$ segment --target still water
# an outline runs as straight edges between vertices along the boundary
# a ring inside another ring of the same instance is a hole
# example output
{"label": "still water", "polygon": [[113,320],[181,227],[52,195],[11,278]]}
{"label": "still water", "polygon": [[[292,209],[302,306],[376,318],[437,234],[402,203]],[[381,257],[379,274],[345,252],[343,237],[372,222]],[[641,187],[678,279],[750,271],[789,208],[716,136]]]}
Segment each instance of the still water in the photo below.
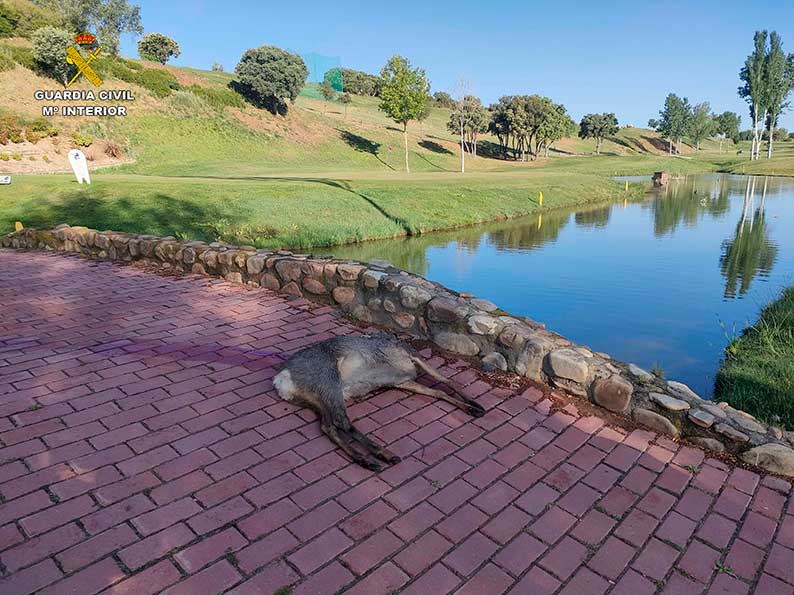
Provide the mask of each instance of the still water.
{"label": "still water", "polygon": [[664,189],[650,192],[641,202],[620,203],[545,214],[529,218],[406,239],[381,241],[334,249],[335,256],[361,260],[382,259],[456,290],[469,292],[492,301],[508,312],[530,317],[574,341],[646,368],[661,366],[667,378],[683,381],[705,397],[712,394],[715,373],[728,340],[755,320],[761,308],[773,300],[783,286],[794,284],[794,178],[713,175],[683,177]]}

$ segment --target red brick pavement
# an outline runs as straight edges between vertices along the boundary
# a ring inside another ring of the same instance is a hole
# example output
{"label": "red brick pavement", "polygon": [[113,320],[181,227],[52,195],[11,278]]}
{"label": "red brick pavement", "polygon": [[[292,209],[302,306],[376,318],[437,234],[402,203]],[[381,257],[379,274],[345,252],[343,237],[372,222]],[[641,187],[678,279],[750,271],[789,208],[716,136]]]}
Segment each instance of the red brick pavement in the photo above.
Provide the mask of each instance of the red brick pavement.
{"label": "red brick pavement", "polygon": [[537,389],[518,394],[487,385],[461,361],[444,365],[489,412],[475,421],[441,403],[390,389],[350,408],[356,423],[405,458],[377,476],[351,464],[319,431],[314,415],[279,401],[270,384],[281,354],[338,334],[356,332],[329,308],[206,279],[161,277],[135,268],[44,254],[0,250],[0,590],[5,595],[32,593],[270,593],[291,584],[295,593],[565,593],[739,593],[794,594],[794,495],[788,482],[730,467],[700,451],[642,430],[626,432],[579,413],[573,404],[556,411]]}

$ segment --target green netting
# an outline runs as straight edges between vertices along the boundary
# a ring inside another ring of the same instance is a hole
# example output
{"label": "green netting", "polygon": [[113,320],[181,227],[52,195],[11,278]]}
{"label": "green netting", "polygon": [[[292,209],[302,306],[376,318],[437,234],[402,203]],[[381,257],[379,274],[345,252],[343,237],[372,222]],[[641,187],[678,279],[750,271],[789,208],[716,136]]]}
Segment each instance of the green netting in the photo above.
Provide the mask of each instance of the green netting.
{"label": "green netting", "polygon": [[344,88],[342,77],[341,65],[341,61],[339,57],[326,56],[315,53],[305,53],[302,57],[307,66],[309,73],[307,81],[308,85],[303,94],[311,96],[315,95],[319,96],[319,87],[323,82],[327,82],[339,93],[343,92]]}

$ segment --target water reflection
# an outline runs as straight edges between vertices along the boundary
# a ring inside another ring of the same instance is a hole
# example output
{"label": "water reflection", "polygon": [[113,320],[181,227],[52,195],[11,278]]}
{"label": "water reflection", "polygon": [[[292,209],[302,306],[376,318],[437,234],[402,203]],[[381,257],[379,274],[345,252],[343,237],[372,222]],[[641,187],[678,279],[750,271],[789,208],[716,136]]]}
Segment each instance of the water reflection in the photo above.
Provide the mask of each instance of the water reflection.
{"label": "water reflection", "polygon": [[747,293],[755,276],[759,274],[768,275],[774,266],[778,251],[776,244],[771,241],[766,221],[765,205],[769,179],[765,177],[759,207],[754,207],[757,177],[749,177],[747,181],[747,186],[741,216],[732,239],[723,241],[720,262],[721,271],[726,280],[724,298],[731,298],[742,297]]}
{"label": "water reflection", "polygon": [[794,219],[794,179],[746,177],[715,174],[683,178],[632,203],[602,204],[406,239],[367,243],[334,249],[335,255],[361,260],[383,259],[459,291],[467,291],[493,301],[509,312],[532,317],[573,340],[643,366],[661,364],[668,376],[676,378],[709,395],[726,338],[721,324],[740,329],[756,318],[759,310],[784,286],[794,282],[794,234],[785,231]]}

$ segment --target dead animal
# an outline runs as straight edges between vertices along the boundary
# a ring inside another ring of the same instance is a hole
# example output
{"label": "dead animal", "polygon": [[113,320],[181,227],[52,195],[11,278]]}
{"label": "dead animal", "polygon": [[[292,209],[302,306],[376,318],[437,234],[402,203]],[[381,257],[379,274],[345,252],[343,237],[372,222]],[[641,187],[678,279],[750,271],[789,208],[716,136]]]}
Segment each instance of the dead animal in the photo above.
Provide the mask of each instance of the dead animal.
{"label": "dead animal", "polygon": [[[379,388],[393,387],[448,401],[474,417],[480,417],[486,413],[483,407],[463,394],[461,387],[424,361],[411,347],[385,332],[366,336],[341,336],[317,344],[298,352],[287,361],[284,367],[274,378],[274,385],[280,397],[289,402],[310,407],[318,413],[322,431],[358,464],[372,470],[380,470],[383,462],[392,464],[400,461],[399,457],[360,432],[350,423],[345,404],[346,400],[363,396]],[[434,379],[451,387],[454,394],[422,385],[415,380],[421,371]]]}

